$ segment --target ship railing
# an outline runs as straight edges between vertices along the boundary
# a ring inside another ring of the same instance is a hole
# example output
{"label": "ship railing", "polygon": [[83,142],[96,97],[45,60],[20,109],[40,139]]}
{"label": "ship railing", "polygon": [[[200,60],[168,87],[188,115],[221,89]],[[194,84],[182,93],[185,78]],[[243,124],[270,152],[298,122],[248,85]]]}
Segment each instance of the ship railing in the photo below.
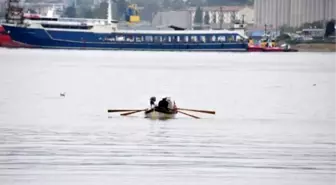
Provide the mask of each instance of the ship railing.
{"label": "ship railing", "polygon": [[214,35],[208,34],[205,35],[201,34],[180,34],[174,35],[176,34],[166,35],[155,35],[148,34],[138,35],[123,33],[117,33],[114,35],[112,35],[107,38],[103,39],[107,41],[118,42],[144,42],[165,43],[219,43],[245,43],[244,39],[240,36],[237,34],[228,35],[218,34],[212,34]]}
{"label": "ship railing", "polygon": [[59,21],[66,22],[77,22],[88,23],[98,25],[107,25],[108,23],[109,22],[105,19],[93,19],[77,18],[61,18],[63,17],[59,18]]}
{"label": "ship railing", "polygon": [[78,20],[76,21],[68,19],[58,19],[57,21],[41,20],[32,20],[26,19],[25,22],[28,23],[35,23],[40,24],[38,23],[53,24],[58,24],[75,25],[84,25],[82,24],[89,25],[93,25],[91,26],[100,25],[108,25],[107,21],[105,20]]}

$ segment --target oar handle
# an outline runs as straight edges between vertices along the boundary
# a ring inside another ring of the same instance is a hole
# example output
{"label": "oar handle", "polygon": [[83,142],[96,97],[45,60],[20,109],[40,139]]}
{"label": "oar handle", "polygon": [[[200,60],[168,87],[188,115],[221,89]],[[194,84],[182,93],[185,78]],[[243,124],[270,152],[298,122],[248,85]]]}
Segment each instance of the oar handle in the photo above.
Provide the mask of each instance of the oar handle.
{"label": "oar handle", "polygon": [[215,114],[215,111],[203,110],[189,109],[182,108],[178,108],[178,110],[189,111],[197,112],[211,114]]}

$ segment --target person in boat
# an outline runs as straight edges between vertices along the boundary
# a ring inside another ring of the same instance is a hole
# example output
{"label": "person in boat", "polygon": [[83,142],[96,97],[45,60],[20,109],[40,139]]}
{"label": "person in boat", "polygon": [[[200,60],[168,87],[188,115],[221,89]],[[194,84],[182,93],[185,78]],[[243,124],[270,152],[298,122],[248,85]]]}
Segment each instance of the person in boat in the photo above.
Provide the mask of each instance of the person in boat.
{"label": "person in boat", "polygon": [[276,42],[273,38],[271,42],[272,47],[276,47]]}
{"label": "person in boat", "polygon": [[159,101],[157,108],[160,110],[166,111],[169,112],[176,112],[177,110],[176,104],[174,100],[173,102],[170,97],[167,97],[163,98],[163,99]]}
{"label": "person in boat", "polygon": [[156,97],[151,97],[150,100],[150,107],[152,108],[156,107],[155,101],[156,103]]}

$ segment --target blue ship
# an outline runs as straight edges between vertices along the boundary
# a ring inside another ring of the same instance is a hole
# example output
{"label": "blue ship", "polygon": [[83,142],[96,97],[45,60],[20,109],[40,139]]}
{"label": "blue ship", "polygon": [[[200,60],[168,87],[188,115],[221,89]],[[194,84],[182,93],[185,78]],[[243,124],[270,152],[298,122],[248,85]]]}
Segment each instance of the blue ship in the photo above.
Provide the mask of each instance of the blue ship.
{"label": "blue ship", "polygon": [[63,18],[57,18],[37,17],[25,19],[19,24],[8,23],[2,25],[13,41],[25,47],[38,48],[63,49],[75,49],[120,50],[140,50],[173,51],[248,51],[248,42],[245,36],[236,31],[224,30],[118,30],[117,26],[117,22],[112,20],[111,3],[109,2],[108,20],[102,21],[93,20],[69,21]]}

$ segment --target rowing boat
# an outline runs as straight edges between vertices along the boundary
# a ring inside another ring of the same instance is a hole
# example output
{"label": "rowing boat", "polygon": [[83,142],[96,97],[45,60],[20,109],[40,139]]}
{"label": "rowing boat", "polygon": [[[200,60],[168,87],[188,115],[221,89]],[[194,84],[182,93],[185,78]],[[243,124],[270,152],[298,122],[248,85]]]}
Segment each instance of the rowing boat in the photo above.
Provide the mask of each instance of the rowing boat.
{"label": "rowing boat", "polygon": [[177,113],[178,113],[177,110],[167,110],[157,107],[156,107],[145,111],[144,114],[145,114],[145,118],[154,119],[166,120],[167,119],[174,119]]}

